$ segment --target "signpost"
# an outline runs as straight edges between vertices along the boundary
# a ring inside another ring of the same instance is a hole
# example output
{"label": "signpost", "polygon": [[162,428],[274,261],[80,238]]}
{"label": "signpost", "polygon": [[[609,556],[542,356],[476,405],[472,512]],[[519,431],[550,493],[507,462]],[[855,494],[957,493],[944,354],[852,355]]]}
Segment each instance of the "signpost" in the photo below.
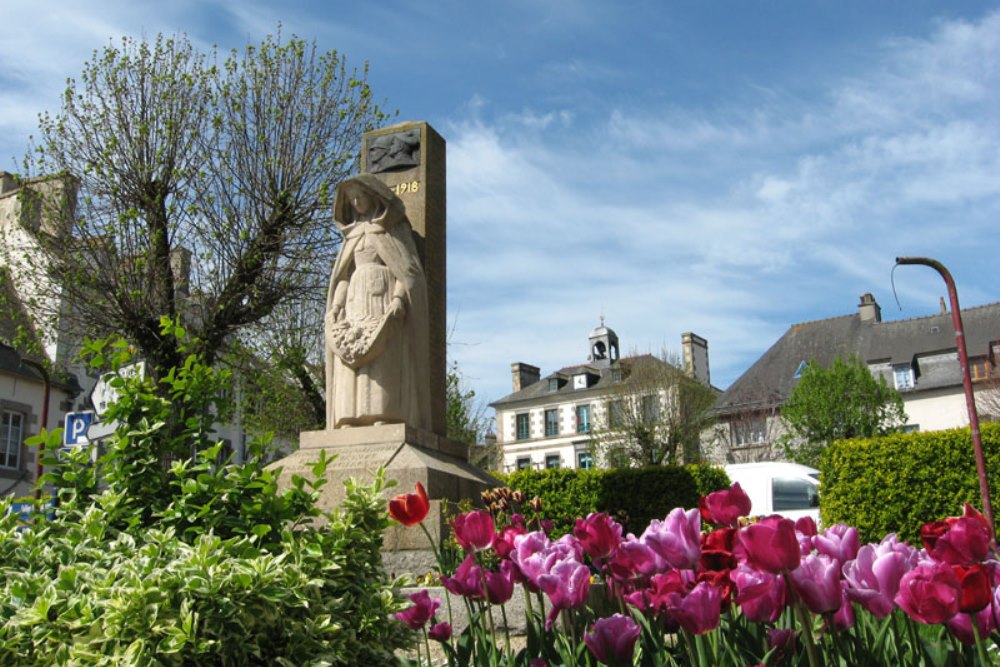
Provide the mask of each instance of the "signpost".
{"label": "signpost", "polygon": [[90,395],[91,401],[98,416],[103,416],[109,404],[117,400],[120,392],[113,384],[114,380],[120,378],[145,377],[145,362],[138,362],[121,367],[117,372],[104,373],[95,385]]}
{"label": "signpost", "polygon": [[67,413],[65,418],[64,439],[63,447],[85,446],[91,443],[105,438],[112,434],[118,426],[118,422],[95,422],[96,413],[91,411],[85,412],[75,412]]}

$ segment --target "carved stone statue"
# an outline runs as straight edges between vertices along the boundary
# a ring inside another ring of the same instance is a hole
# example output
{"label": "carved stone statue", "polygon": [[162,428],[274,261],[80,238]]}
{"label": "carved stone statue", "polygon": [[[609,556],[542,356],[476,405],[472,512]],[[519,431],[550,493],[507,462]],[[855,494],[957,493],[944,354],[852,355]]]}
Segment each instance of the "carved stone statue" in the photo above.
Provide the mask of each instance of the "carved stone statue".
{"label": "carved stone statue", "polygon": [[332,270],[325,317],[327,404],[327,429],[401,422],[423,429],[430,429],[429,362],[429,331],[426,281],[403,202],[378,178],[364,173],[339,185],[333,215],[344,236],[343,244]]}
{"label": "carved stone statue", "polygon": [[368,147],[369,169],[371,173],[411,168],[420,164],[420,129],[412,129],[378,137],[372,140]]}

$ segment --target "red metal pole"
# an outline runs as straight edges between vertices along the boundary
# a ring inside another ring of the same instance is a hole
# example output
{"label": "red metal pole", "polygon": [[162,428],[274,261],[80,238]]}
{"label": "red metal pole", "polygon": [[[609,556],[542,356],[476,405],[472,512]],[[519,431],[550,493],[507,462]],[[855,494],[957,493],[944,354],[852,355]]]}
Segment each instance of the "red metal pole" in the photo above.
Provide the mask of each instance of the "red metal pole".
{"label": "red metal pole", "polygon": [[957,292],[952,276],[944,265],[933,259],[922,257],[896,257],[897,265],[911,265],[916,264],[929,266],[937,270],[944,280],[948,288],[959,359],[977,467],[984,514],[991,528],[991,537],[995,547],[995,527],[991,503],[985,460],[982,446],[978,416],[969,368],[967,351]]}
{"label": "red metal pole", "polygon": [[[44,382],[43,404],[41,414],[41,423],[40,428],[47,429],[48,423],[48,410],[50,398],[50,391],[51,383],[49,374],[46,368],[41,364],[32,360],[22,358],[21,363],[37,369],[42,375]],[[35,454],[35,481],[36,485],[35,494],[35,499],[39,500],[41,496],[41,489],[40,480],[43,473],[42,459],[43,449],[41,446]]]}

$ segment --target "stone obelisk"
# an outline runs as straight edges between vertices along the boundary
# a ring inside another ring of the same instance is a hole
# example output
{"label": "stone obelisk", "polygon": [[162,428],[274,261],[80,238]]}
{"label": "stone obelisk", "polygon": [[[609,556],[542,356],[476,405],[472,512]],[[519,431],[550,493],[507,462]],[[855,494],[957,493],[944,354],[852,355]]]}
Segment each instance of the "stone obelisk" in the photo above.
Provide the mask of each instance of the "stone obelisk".
{"label": "stone obelisk", "polygon": [[[481,491],[498,482],[468,462],[467,445],[446,438],[446,179],[445,140],[425,122],[408,122],[366,133],[363,139],[361,174],[340,184],[333,214],[345,238],[332,271],[325,318],[328,420],[325,430],[301,433],[300,449],[272,465],[283,468],[284,480],[295,474],[306,475],[321,450],[338,457],[327,469],[328,481],[319,502],[321,509],[332,510],[343,498],[345,478],[370,479],[380,467],[399,485],[389,494],[411,492],[419,480],[431,499],[431,511],[425,523],[436,540],[444,534],[443,503],[479,498]],[[385,546],[391,570],[423,572],[434,564],[422,531],[398,527],[386,532]]]}

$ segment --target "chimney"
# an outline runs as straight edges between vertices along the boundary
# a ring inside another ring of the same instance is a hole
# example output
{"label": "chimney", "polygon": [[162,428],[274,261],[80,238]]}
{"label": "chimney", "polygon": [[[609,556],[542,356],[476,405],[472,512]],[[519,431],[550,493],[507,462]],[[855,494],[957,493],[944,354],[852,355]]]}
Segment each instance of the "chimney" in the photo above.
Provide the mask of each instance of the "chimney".
{"label": "chimney", "polygon": [[710,387],[710,372],[707,340],[691,332],[684,332],[682,336],[682,344],[684,369],[687,374]]}
{"label": "chimney", "polygon": [[863,294],[860,298],[861,300],[858,306],[858,310],[859,316],[862,322],[881,322],[881,309],[870,292]]}
{"label": "chimney", "polygon": [[4,194],[16,190],[20,185],[18,179],[12,174],[8,172],[0,170],[0,194]]}
{"label": "chimney", "polygon": [[521,362],[516,362],[511,365],[512,373],[512,380],[513,392],[517,392],[539,381],[540,377],[540,369],[535,366]]}
{"label": "chimney", "polygon": [[945,298],[941,295],[939,304],[940,310],[940,314],[944,315],[948,313],[948,307],[946,303]]}

